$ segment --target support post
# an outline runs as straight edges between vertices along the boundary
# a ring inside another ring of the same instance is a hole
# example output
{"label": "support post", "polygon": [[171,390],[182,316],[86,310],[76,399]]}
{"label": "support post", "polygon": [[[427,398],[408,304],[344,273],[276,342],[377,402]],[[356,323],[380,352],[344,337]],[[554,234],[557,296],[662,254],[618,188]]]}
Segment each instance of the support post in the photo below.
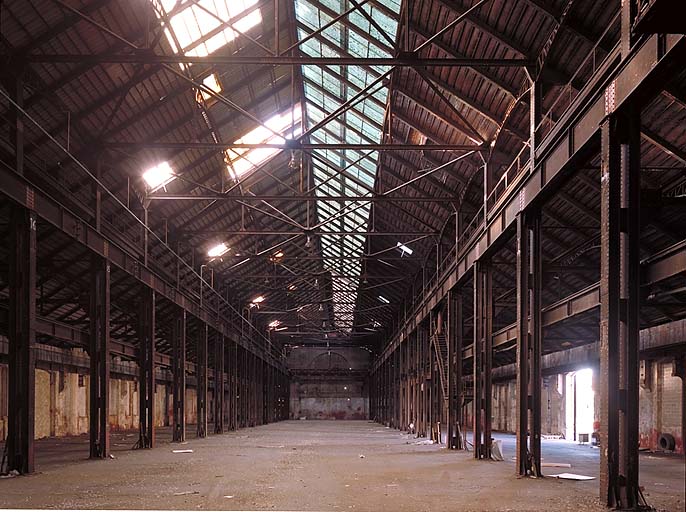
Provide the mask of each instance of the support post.
{"label": "support post", "polygon": [[491,456],[491,425],[492,381],[492,289],[491,268],[489,262],[477,260],[474,266],[474,354],[473,358],[474,384],[473,444],[475,458],[489,460]]}
{"label": "support post", "polygon": [[600,474],[600,498],[609,506],[627,510],[637,510],[646,505],[638,484],[638,417],[640,273],[639,245],[640,223],[640,120],[638,111],[614,112],[614,93],[609,88],[606,92],[606,118],[601,125],[601,264],[600,287],[600,435],[601,451]]}
{"label": "support post", "polygon": [[215,357],[214,380],[214,389],[215,393],[214,402],[214,430],[215,434],[222,434],[224,431],[224,402],[225,396],[224,387],[224,337],[220,332],[215,337]]}
{"label": "support post", "polygon": [[89,325],[90,343],[89,351],[90,363],[90,394],[89,398],[90,446],[90,458],[107,458],[110,452],[109,431],[109,391],[110,369],[110,265],[107,260],[99,256],[93,255],[91,261],[91,284],[89,308],[90,321]]}
{"label": "support post", "polygon": [[447,334],[448,354],[448,386],[447,445],[449,449],[463,450],[461,434],[463,420],[462,415],[462,351],[463,347],[462,332],[462,301],[461,292],[456,289],[451,289],[448,295],[447,302],[448,330]]}
{"label": "support post", "polygon": [[517,218],[517,393],[517,420],[516,451],[517,473],[522,476],[529,475],[543,477],[541,469],[541,358],[542,332],[541,325],[541,276],[540,223],[538,215],[529,213],[520,212]]}
{"label": "support post", "polygon": [[17,470],[21,473],[32,473],[34,468],[35,382],[35,333],[36,319],[35,300],[36,278],[36,216],[30,210],[17,206],[12,207],[10,229],[9,288],[9,307],[8,402],[10,406],[8,412],[7,471]]}
{"label": "support post", "polygon": [[208,326],[202,322],[197,340],[196,359],[197,403],[197,414],[196,437],[203,438],[207,436],[208,417],[207,416],[208,381],[207,370],[208,348]]}
{"label": "support post", "polygon": [[173,328],[173,356],[172,360],[173,384],[173,442],[184,442],[186,437],[185,399],[186,385],[186,322],[187,318],[185,309],[179,309],[177,316],[174,321]]}
{"label": "support post", "polygon": [[153,448],[155,443],[155,413],[154,409],[155,381],[155,292],[144,285],[141,295],[141,301],[139,309],[139,324],[138,328],[139,352],[139,435],[138,448]]}

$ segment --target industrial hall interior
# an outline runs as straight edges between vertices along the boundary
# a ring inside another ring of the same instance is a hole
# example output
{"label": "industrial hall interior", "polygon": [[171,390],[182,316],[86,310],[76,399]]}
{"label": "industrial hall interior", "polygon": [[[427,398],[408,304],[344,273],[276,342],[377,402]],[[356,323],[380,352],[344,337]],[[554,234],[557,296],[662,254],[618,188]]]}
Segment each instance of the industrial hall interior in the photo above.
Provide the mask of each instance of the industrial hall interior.
{"label": "industrial hall interior", "polygon": [[0,0],[0,509],[323,511],[686,511],[686,14],[681,0]]}

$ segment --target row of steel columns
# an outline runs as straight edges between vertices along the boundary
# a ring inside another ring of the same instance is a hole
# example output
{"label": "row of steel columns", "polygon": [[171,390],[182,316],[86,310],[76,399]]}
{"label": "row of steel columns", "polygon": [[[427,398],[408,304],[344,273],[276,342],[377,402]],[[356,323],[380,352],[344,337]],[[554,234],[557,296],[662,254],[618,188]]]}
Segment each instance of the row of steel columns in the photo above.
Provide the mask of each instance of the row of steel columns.
{"label": "row of steel columns", "polygon": [[[413,433],[420,437],[429,437],[441,443],[442,432],[447,432],[447,439],[451,439],[455,429],[450,429],[449,415],[456,415],[461,407],[447,405],[439,379],[438,359],[430,335],[437,326],[426,323],[400,344],[390,357],[374,372],[370,376],[370,417],[388,426]],[[449,350],[448,358],[454,357],[454,349],[452,355]],[[458,382],[453,374],[452,379]]]}
{"label": "row of steel columns", "polygon": [[[638,401],[640,281],[639,243],[640,227],[640,119],[636,110],[614,111],[611,87],[606,93],[608,114],[601,127],[601,194],[600,365],[600,496],[609,505],[635,510],[645,503],[638,486]],[[517,383],[516,468],[519,475],[541,476],[541,360],[543,348],[542,306],[541,209],[533,205],[517,215]],[[492,268],[487,257],[481,257],[473,266],[474,329],[472,379],[463,374],[463,338],[462,295],[459,289],[452,290],[440,307],[447,312],[448,368],[447,440],[450,448],[463,448],[461,436],[455,434],[464,428],[465,404],[472,395],[473,455],[479,459],[489,459],[491,455],[493,301]],[[417,432],[426,436],[428,425],[441,414],[432,407],[430,394],[433,363],[426,327],[423,323],[396,347],[395,351],[371,374],[372,419],[407,431],[413,423]]]}
{"label": "row of steel columns", "polygon": [[[9,278],[10,307],[9,318],[9,427],[3,471],[34,472],[35,359],[36,214],[19,206],[12,208],[11,243]],[[249,351],[198,321],[200,326],[196,342],[197,437],[205,437],[208,433],[208,350],[210,337],[214,350],[214,433],[287,419],[289,386],[287,376]],[[110,331],[110,263],[105,259],[94,255],[91,261],[89,309],[90,322],[88,351],[90,358],[89,418],[90,444],[89,450],[91,458],[106,458],[110,454],[109,433]],[[156,366],[155,362],[156,296],[153,290],[142,286],[138,307],[139,419],[139,437],[136,448],[152,448],[155,444],[155,416]],[[187,314],[179,307],[172,326],[172,428],[174,441],[184,441],[186,437],[186,346]]]}

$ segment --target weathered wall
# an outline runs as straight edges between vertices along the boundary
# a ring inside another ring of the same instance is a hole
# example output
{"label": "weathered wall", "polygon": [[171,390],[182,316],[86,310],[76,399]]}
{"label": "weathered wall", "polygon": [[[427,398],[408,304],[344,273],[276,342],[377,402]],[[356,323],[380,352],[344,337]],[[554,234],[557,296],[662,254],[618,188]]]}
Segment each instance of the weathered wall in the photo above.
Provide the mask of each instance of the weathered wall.
{"label": "weathered wall", "polygon": [[[88,433],[89,423],[89,376],[75,372],[37,369],[35,377],[36,392],[35,415],[35,438],[75,435]],[[125,430],[138,428],[139,418],[138,385],[135,380],[114,378],[110,380],[109,421],[111,430]],[[171,387],[159,381],[156,385],[155,404],[155,424],[159,427],[172,424],[172,394]],[[8,366],[0,363],[0,441],[5,441],[7,433],[7,417],[8,401],[7,376]],[[192,424],[197,422],[196,389],[186,388],[186,422]],[[210,422],[213,410],[211,406],[208,410]],[[211,402],[213,391],[209,390],[208,394]]]}
{"label": "weathered wall", "polygon": [[333,348],[298,347],[290,351],[287,364],[292,373],[290,392],[290,417],[296,419],[304,417],[308,419],[351,420],[368,419],[369,402],[365,376],[370,364],[370,353],[363,349],[351,347]]}
{"label": "weathered wall", "polygon": [[655,361],[648,367],[648,377],[640,388],[639,429],[639,438],[641,447],[652,449],[659,449],[658,440],[661,433],[668,433],[674,436],[676,443],[676,452],[684,453],[684,442],[681,431],[682,384],[680,378],[673,376],[672,371],[673,366],[671,361]]}
{"label": "weathered wall", "polygon": [[359,420],[368,419],[368,401],[363,383],[354,381],[341,380],[336,382],[308,381],[295,381],[291,383],[291,418],[296,419],[303,417],[310,419]]}
{"label": "weathered wall", "polygon": [[[543,378],[542,403],[542,433],[557,435],[564,433],[565,419],[565,396],[564,375],[556,375]],[[515,380],[493,383],[492,424],[493,430],[505,432],[515,432],[517,419],[516,384]]]}

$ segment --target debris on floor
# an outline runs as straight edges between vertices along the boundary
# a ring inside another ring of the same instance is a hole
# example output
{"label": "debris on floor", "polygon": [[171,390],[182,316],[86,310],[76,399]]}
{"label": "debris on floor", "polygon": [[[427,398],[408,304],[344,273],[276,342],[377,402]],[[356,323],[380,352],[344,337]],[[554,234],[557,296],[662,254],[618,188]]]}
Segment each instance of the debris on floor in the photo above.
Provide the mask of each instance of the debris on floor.
{"label": "debris on floor", "polygon": [[563,474],[551,475],[549,476],[560,479],[574,480],[579,481],[594,480],[595,477],[570,473],[561,473]]}
{"label": "debris on floor", "polygon": [[180,454],[187,453],[193,453],[193,450],[191,449],[183,449],[179,450],[172,450],[172,453]]}
{"label": "debris on floor", "polygon": [[111,459],[116,459],[116,458],[111,452],[109,455],[110,460]]}
{"label": "debris on floor", "polygon": [[174,496],[178,496],[189,495],[199,494],[199,491],[185,491],[181,492],[178,492],[174,493]]}
{"label": "debris on floor", "polygon": [[552,467],[571,468],[571,464],[567,463],[549,462],[542,462],[541,465],[543,467]]}
{"label": "debris on floor", "polygon": [[361,454],[360,453],[359,458],[363,459],[361,458],[365,458],[365,455]]}
{"label": "debris on floor", "polygon": [[504,458],[502,450],[502,440],[492,440],[491,453],[491,459],[495,461],[504,461]]}
{"label": "debris on floor", "polygon": [[414,444],[417,445],[430,445],[434,444],[434,441],[430,439],[428,440],[424,440],[415,442]]}
{"label": "debris on floor", "polygon": [[225,495],[222,497],[229,499],[231,499],[235,497],[232,495]]}

